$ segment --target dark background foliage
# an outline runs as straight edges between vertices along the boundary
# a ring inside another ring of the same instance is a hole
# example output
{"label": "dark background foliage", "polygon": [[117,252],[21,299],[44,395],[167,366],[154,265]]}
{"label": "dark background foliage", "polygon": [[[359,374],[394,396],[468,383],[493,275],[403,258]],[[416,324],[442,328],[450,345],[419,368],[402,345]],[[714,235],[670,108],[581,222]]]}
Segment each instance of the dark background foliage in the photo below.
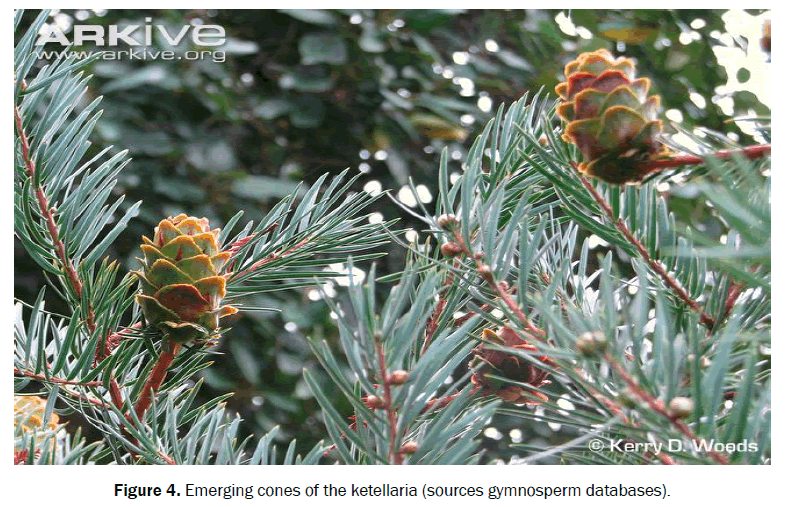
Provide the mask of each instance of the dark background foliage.
{"label": "dark background foliage", "polygon": [[[149,24],[176,27],[189,23],[221,24],[226,30],[225,61],[99,61],[89,66],[91,95],[103,95],[104,113],[95,130],[95,148],[111,145],[130,150],[133,160],[122,173],[115,192],[128,194],[128,204],[143,199],[140,213],[108,254],[135,268],[140,235],[149,235],[160,218],[181,212],[206,217],[221,225],[242,208],[247,220],[258,220],[273,203],[297,185],[308,185],[325,172],[336,174],[348,166],[364,174],[357,185],[389,189],[403,201],[409,177],[435,195],[440,149],[447,147],[452,167],[460,167],[470,143],[499,105],[543,86],[550,91],[563,75],[563,65],[583,51],[605,47],[617,54],[637,58],[639,73],[653,79],[653,92],[661,94],[665,110],[680,110],[686,129],[697,125],[725,133],[744,145],[752,141],[717,103],[728,77],[713,51],[714,46],[749,48],[760,41],[728,37],[721,11],[687,10],[652,11],[432,10],[327,11],[163,10],[64,11],[53,14],[53,22],[67,28],[73,24]],[[241,414],[250,426],[242,431],[259,435],[280,424],[284,442],[297,436],[301,452],[325,434],[317,405],[301,377],[301,370],[315,364],[304,337],[311,334],[333,340],[337,329],[316,288],[259,296],[251,305],[281,308],[281,312],[242,312],[224,339],[214,366],[204,371],[206,400],[225,392],[235,392],[227,407]],[[15,244],[15,296],[30,302],[43,282],[39,271]],[[771,113],[751,92],[733,92],[734,117],[752,110],[765,117]],[[506,418],[489,443],[491,457],[509,457],[511,418]],[[687,187],[672,194],[672,209],[698,223],[706,215],[691,206]],[[405,253],[397,245],[377,264],[380,275],[401,270]],[[422,227],[385,198],[373,212],[386,220],[400,216],[408,227]],[[543,441],[557,438],[549,426],[541,423],[531,431]],[[327,293],[344,292],[344,288],[334,282],[324,285]],[[736,77],[742,82],[750,78],[748,68]]]}

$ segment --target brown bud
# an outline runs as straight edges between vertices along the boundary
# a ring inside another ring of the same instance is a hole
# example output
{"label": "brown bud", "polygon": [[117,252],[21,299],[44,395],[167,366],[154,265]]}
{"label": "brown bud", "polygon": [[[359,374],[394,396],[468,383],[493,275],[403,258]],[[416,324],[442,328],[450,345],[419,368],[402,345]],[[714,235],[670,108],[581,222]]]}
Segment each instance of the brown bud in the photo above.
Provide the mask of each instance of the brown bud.
{"label": "brown bud", "polygon": [[437,217],[437,224],[442,228],[446,230],[451,230],[455,228],[458,224],[458,220],[455,215],[451,214],[445,214]]}
{"label": "brown bud", "polygon": [[407,371],[401,370],[397,370],[388,375],[386,380],[387,384],[394,385],[400,385],[404,384],[408,381],[409,375]]}
{"label": "brown bud", "polygon": [[476,269],[477,274],[484,280],[489,283],[494,283],[494,276],[492,270],[489,266],[485,265],[481,265]]}
{"label": "brown bud", "polygon": [[671,416],[677,419],[688,417],[693,413],[694,408],[694,404],[693,400],[687,397],[674,397],[669,404],[669,408]]}
{"label": "brown bud", "polygon": [[575,347],[581,354],[590,355],[605,351],[607,345],[607,341],[603,333],[599,331],[587,332],[581,335],[576,342]]}
{"label": "brown bud", "polygon": [[384,408],[386,407],[386,403],[384,399],[378,396],[373,395],[369,395],[364,400],[367,407],[374,410]]}
{"label": "brown bud", "polygon": [[441,251],[444,256],[449,257],[453,257],[458,255],[462,253],[463,249],[461,246],[453,242],[445,242],[441,247]]}
{"label": "brown bud", "polygon": [[538,141],[539,145],[545,147],[549,145],[549,141],[547,136],[545,135],[547,134],[542,134],[538,139]]}
{"label": "brown bud", "polygon": [[406,454],[412,454],[416,453],[419,447],[416,441],[411,440],[404,443],[400,448],[400,452]]}

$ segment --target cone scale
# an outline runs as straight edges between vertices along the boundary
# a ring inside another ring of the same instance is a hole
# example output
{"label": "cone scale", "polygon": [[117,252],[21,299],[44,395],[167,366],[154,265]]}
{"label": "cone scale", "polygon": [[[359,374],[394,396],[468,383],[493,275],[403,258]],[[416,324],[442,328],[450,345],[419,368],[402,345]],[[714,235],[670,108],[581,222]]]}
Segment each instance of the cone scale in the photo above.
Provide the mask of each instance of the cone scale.
{"label": "cone scale", "polygon": [[237,312],[236,308],[220,305],[226,293],[226,279],[219,273],[231,256],[229,252],[221,252],[218,240],[220,229],[211,230],[207,219],[181,214],[161,221],[155,229],[153,239],[142,237],[144,242],[141,246],[145,259],[138,259],[142,264],[142,270],[133,272],[139,277],[142,292],[135,297],[141,306],[147,323],[161,331],[167,339],[180,343],[188,343],[207,339],[219,329],[219,319]]}
{"label": "cone scale", "polygon": [[[474,357],[470,364],[471,368],[478,369],[471,377],[471,382],[482,389],[484,394],[493,394],[506,401],[517,404],[536,405],[546,402],[549,398],[537,389],[552,383],[547,378],[549,373],[532,362],[511,353],[491,348],[489,343],[536,355],[538,352],[536,347],[524,340],[515,331],[503,326],[497,332],[486,328],[482,334],[483,342],[473,350]],[[538,356],[539,361],[554,367],[553,362],[545,356]],[[496,375],[518,383],[524,383],[525,387],[501,380]]]}
{"label": "cone scale", "polygon": [[662,122],[656,118],[660,107],[660,99],[658,95],[647,96],[651,81],[646,78],[635,78],[635,62],[623,57],[616,59],[608,50],[601,49],[594,52],[584,53],[565,67],[565,81],[555,86],[555,91],[563,101],[555,110],[565,127],[562,139],[577,146],[585,159],[577,167],[583,174],[616,184],[639,181],[645,176],[641,163],[669,156],[671,152],[657,139],[663,130]]}

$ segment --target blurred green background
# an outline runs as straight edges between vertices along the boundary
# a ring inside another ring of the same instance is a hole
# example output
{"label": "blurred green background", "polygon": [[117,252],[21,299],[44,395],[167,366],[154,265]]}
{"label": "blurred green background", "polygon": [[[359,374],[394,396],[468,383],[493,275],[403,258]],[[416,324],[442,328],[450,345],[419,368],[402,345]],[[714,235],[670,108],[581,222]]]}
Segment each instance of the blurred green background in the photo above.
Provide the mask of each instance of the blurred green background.
{"label": "blurred green background", "polygon": [[[446,146],[455,177],[473,139],[502,103],[510,103],[528,91],[549,90],[563,77],[563,65],[580,53],[603,47],[638,60],[639,74],[653,78],[653,92],[661,95],[665,116],[691,130],[695,125],[722,132],[741,145],[756,141],[730,118],[770,115],[767,91],[753,65],[765,65],[769,56],[759,46],[764,11],[674,10],[644,11],[476,10],[312,10],[290,11],[206,10],[63,10],[54,12],[51,23],[70,35],[74,25],[163,25],[176,34],[184,24],[220,24],[227,34],[222,57],[174,61],[125,59],[94,62],[87,71],[94,74],[86,102],[101,94],[104,113],[94,132],[94,150],[112,144],[116,150],[129,149],[133,160],[122,173],[115,192],[128,195],[127,205],[142,199],[141,212],[108,253],[133,269],[141,235],[150,235],[160,218],[181,212],[209,218],[212,224],[222,224],[242,209],[246,220],[259,220],[271,204],[299,184],[307,186],[326,171],[335,174],[348,167],[363,174],[357,185],[371,192],[386,189],[411,208],[418,205],[406,186],[410,177],[419,187],[420,200],[433,206],[440,152]],[[315,366],[305,337],[322,336],[334,343],[337,328],[317,288],[258,297],[251,305],[281,308],[281,312],[242,312],[224,338],[214,365],[204,372],[204,399],[234,391],[227,408],[242,415],[248,426],[241,431],[259,436],[279,423],[283,443],[298,437],[298,451],[305,451],[325,435],[319,409],[300,376],[302,368]],[[558,441],[557,429],[545,424],[518,430],[505,417],[487,432],[488,458],[511,458],[510,441]],[[31,302],[45,280],[15,242],[15,297]],[[410,229],[406,239],[424,238],[420,224],[386,198],[371,214],[372,221],[401,217]],[[696,224],[707,215],[690,207],[689,187],[669,187],[673,209]],[[396,245],[377,265],[380,275],[401,270],[405,253]],[[151,50],[195,50],[188,37],[175,49],[156,36]],[[344,293],[346,287],[331,281],[321,288],[330,295]],[[341,397],[338,408],[345,414],[347,404]],[[89,43],[75,50],[96,50]],[[51,42],[44,50],[61,50]],[[27,24],[37,13],[26,12]]]}

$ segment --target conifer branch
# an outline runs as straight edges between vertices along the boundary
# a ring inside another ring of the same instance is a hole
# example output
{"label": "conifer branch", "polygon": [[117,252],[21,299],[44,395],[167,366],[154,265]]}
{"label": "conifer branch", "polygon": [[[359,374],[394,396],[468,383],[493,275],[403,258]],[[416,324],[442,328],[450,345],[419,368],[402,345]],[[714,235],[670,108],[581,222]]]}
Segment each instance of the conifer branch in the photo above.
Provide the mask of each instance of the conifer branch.
{"label": "conifer branch", "polygon": [[[591,385],[586,379],[581,370],[576,369],[575,372],[582,382],[584,386],[593,397],[601,402],[614,416],[618,417],[624,423],[636,427],[640,427],[639,423],[630,420],[622,407],[601,393]],[[655,455],[664,465],[677,465],[678,463],[666,453],[660,451]]]}
{"label": "conifer branch", "polygon": [[474,261],[476,265],[476,271],[479,275],[490,287],[516,316],[531,335],[540,340],[544,339],[546,333],[535,325],[517,305],[515,301],[511,298],[508,292],[506,283],[496,281],[492,272],[491,268],[482,262],[482,255],[473,254],[466,245],[459,229],[453,229],[452,234],[457,245],[466,256]]}
{"label": "conifer branch", "polygon": [[757,145],[738,149],[732,149],[715,151],[705,156],[683,155],[667,158],[662,158],[639,163],[638,167],[641,172],[642,179],[667,168],[679,167],[687,165],[695,165],[704,163],[708,157],[711,157],[723,160],[729,159],[736,155],[741,155],[750,160],[759,158],[771,154],[771,145]]}
{"label": "conifer branch", "polygon": [[[83,296],[83,285],[77,272],[67,254],[65,244],[61,241],[59,230],[55,219],[56,207],[51,207],[42,185],[36,185],[35,191],[39,212],[46,222],[48,232],[54,248],[77,300],[81,300]],[[14,110],[15,124],[26,172],[31,181],[35,181],[36,167],[30,153],[30,145],[29,140],[24,130],[22,117],[19,107],[15,105]],[[111,376],[109,384],[112,401],[117,408],[122,409],[124,404],[118,384],[115,379]],[[86,302],[85,306],[86,310],[85,322],[90,335],[96,331],[96,327],[94,311],[90,302]],[[98,342],[94,360],[95,365],[105,357],[105,338]],[[22,91],[26,90],[27,86],[24,80],[21,84]],[[108,375],[113,375],[109,370]]]}
{"label": "conifer branch", "polygon": [[[228,269],[230,272],[226,275],[229,282],[237,278],[254,272],[263,266],[273,261],[287,256],[293,253],[300,251],[305,245],[309,243],[313,236],[310,236],[281,252],[275,252],[256,262],[250,267],[244,270],[235,272],[231,272],[231,264]],[[244,245],[249,241],[250,241],[253,236],[243,239],[240,244],[233,244],[233,255]],[[265,233],[269,231],[267,230],[262,232]]]}
{"label": "conifer branch", "polygon": [[[425,250],[408,259],[397,287],[385,299],[373,269],[369,283],[351,283],[348,290],[355,316],[336,313],[339,343],[310,340],[310,348],[329,376],[320,382],[307,367],[303,377],[322,409],[332,445],[320,443],[308,453],[292,444],[287,461],[315,464],[337,448],[335,458],[348,463],[449,464],[508,458],[504,449],[478,453],[479,438],[501,401],[485,403],[476,399],[499,392],[471,375],[483,366],[471,360],[469,374],[460,370],[468,356],[484,354],[489,330],[476,350],[467,346],[482,327],[499,323],[524,342],[491,363],[498,371],[484,376],[526,390],[548,384],[548,373],[559,383],[553,393],[541,388],[527,404],[549,408],[547,415],[526,410],[504,411],[528,420],[527,430],[545,420],[580,436],[560,447],[547,438],[549,449],[527,459],[529,463],[556,454],[580,462],[700,463],[763,462],[770,460],[770,363],[760,366],[758,347],[740,350],[734,336],[758,333],[764,342],[770,327],[770,295],[742,291],[756,284],[741,267],[764,256],[768,243],[766,193],[747,195],[762,179],[769,190],[768,174],[756,175],[759,164],[738,164],[739,178],[728,185],[730,199],[713,214],[730,216],[728,237],[761,249],[720,264],[724,249],[677,251],[672,263],[644,240],[636,221],[653,231],[677,231],[676,219],[649,186],[639,193],[611,193],[624,210],[589,180],[579,174],[587,193],[570,177],[566,145],[551,131],[549,104],[540,92],[528,106],[525,98],[498,112],[469,150],[461,179],[451,178],[446,152],[441,156],[437,223],[448,240],[439,250],[448,261],[437,262]],[[134,304],[127,278],[118,283],[115,271],[93,265],[116,237],[107,238],[85,255],[115,214],[115,206],[95,215],[122,165],[123,153],[95,170],[88,169],[102,154],[76,169],[93,127],[92,105],[69,123],[85,83],[73,73],[82,64],[69,61],[25,83],[22,79],[32,67],[17,69],[17,90],[34,91],[15,103],[17,219],[19,238],[40,267],[57,276],[56,288],[72,309],[66,317],[46,311],[43,289],[31,311],[15,307],[15,372],[19,389],[31,379],[86,416],[86,422],[101,432],[112,448],[87,458],[133,464],[275,463],[277,428],[257,442],[234,436],[240,417],[230,424],[220,397],[196,407],[200,387],[180,384],[209,364],[180,350],[202,342],[181,314],[172,323],[188,334],[163,336],[161,349],[148,355],[138,342],[120,343],[142,335],[132,329],[145,325],[161,328],[141,302],[147,294],[137,294],[145,320],[126,328],[116,325]],[[360,262],[382,254],[352,254],[385,244],[392,235],[384,225],[361,225],[360,210],[370,209],[378,195],[352,192],[344,171],[324,190],[324,175],[301,197],[298,189],[286,196],[259,221],[238,228],[241,211],[223,227],[213,277],[198,274],[191,284],[235,297],[314,284],[332,262]],[[615,286],[611,266],[628,264],[608,255],[593,272],[588,243],[581,243],[579,223],[646,264],[671,295],[655,297],[655,284],[640,283],[636,293]],[[597,432],[629,440],[670,437],[695,442],[689,452],[670,454],[636,449],[619,458],[613,452],[566,456]],[[645,177],[673,167],[705,163],[709,159],[758,159],[770,154],[770,144],[691,156],[657,151],[661,158],[635,164]],[[702,444],[711,437],[726,443],[739,436],[761,440],[760,453],[743,456]],[[29,62],[46,12],[21,41],[15,60]],[[66,108],[54,116],[39,105],[51,97]],[[683,357],[697,346],[705,356],[699,365]],[[353,402],[354,416],[335,410],[342,398]],[[33,462],[39,456],[15,449],[15,461]],[[575,80],[555,89],[560,96],[573,94]],[[694,414],[692,399],[698,392],[705,409]],[[219,446],[225,452],[193,452],[197,446]],[[733,333],[712,333],[730,319]],[[539,370],[526,376],[513,375],[511,368]],[[330,396],[329,378],[345,398]],[[537,452],[538,444],[519,444],[516,448]],[[568,128],[571,140],[589,131]],[[175,313],[188,305],[172,297]],[[122,232],[133,210],[113,229]],[[371,387],[362,399],[361,382],[366,378]],[[591,149],[604,140],[600,136],[584,144]],[[637,106],[645,119],[651,101]],[[706,376],[694,381],[696,368],[705,368]],[[591,160],[605,169],[613,159]],[[498,395],[505,403],[528,399]],[[219,317],[231,315],[236,308],[226,306]],[[682,312],[695,312],[696,319],[681,319]],[[578,407],[564,405],[569,393]],[[708,424],[695,423],[697,416],[710,418]],[[434,219],[421,204],[427,224]],[[184,261],[181,247],[173,260]],[[532,142],[543,131],[546,141]],[[331,310],[340,308],[329,295]],[[539,288],[542,298],[528,293]]]}
{"label": "conifer branch", "polygon": [[632,243],[644,261],[649,265],[651,269],[661,277],[664,281],[690,309],[700,316],[700,323],[704,324],[711,331],[715,325],[715,319],[704,312],[700,305],[689,295],[678,281],[672,276],[667,271],[656,259],[653,259],[647,248],[640,242],[628,228],[622,219],[615,215],[611,207],[599,193],[587,178],[583,174],[578,173],[580,180],[588,191],[617,229],[628,241]]}
{"label": "conifer branch", "polygon": [[[471,254],[458,230],[453,230],[452,233],[457,245],[465,255],[471,258],[475,261],[479,275],[485,280],[504,302],[531,334],[538,339],[544,339],[546,333],[531,323],[529,319],[510,296],[503,281],[497,282],[491,271],[481,260],[480,256],[475,256]],[[602,401],[614,415],[619,416],[627,423],[630,423],[622,408],[590,386],[581,375],[584,384],[591,394]],[[453,401],[461,392],[445,398],[427,402],[424,412],[441,408]],[[656,455],[661,462],[667,465],[674,465],[678,463],[665,453],[661,452]],[[544,274],[543,281],[550,283],[549,275]],[[681,422],[670,417],[673,423],[678,423],[683,426]],[[653,398],[648,393],[644,392],[645,398]],[[677,428],[682,431],[682,427]],[[635,386],[640,390],[642,388]],[[687,427],[684,428],[689,431]]]}
{"label": "conifer branch", "polygon": [[74,385],[90,387],[95,387],[102,386],[102,381],[88,381],[90,382],[72,381],[56,377],[48,377],[41,374],[37,374],[32,371],[14,368],[14,374],[27,377],[37,381],[46,382],[64,385]]}
{"label": "conifer branch", "polygon": [[[67,256],[65,245],[61,240],[57,224],[54,215],[56,210],[49,203],[42,186],[34,187],[40,214],[46,220],[47,229],[58,257],[69,280],[72,289],[78,300],[82,298],[82,283],[71,261]],[[24,130],[22,117],[18,107],[14,107],[15,124],[27,175],[33,182],[36,174],[36,168],[30,154],[30,147],[28,138]],[[93,310],[89,304],[87,308],[86,323],[91,333],[96,329]],[[21,89],[27,89],[24,81]]]}
{"label": "conifer branch", "polygon": [[81,400],[97,407],[110,411],[113,407],[111,405],[102,400],[76,392],[71,389],[69,384],[61,385],[61,391],[66,392],[72,397],[76,399]]}
{"label": "conifer branch", "polygon": [[[636,382],[622,365],[615,358],[608,354],[605,354],[604,358],[610,365],[612,369],[627,385],[629,390],[652,410],[667,418],[676,429],[692,442],[702,442],[703,440],[695,435],[691,429],[675,414],[666,407],[663,402],[649,393]],[[712,449],[706,452],[717,463],[725,465],[729,464],[728,459],[720,453]]]}

